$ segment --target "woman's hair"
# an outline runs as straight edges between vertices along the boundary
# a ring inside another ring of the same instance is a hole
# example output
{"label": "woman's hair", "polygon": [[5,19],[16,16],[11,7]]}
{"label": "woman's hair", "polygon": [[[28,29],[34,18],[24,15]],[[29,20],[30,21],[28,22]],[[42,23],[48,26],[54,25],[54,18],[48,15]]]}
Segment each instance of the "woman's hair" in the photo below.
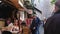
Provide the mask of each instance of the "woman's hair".
{"label": "woman's hair", "polygon": [[19,23],[17,19],[14,20],[14,26],[16,22],[19,27]]}
{"label": "woman's hair", "polygon": [[26,23],[24,21],[20,24],[23,26],[26,26]]}
{"label": "woman's hair", "polygon": [[27,14],[28,18],[31,18],[32,14],[28,14],[28,16]]}

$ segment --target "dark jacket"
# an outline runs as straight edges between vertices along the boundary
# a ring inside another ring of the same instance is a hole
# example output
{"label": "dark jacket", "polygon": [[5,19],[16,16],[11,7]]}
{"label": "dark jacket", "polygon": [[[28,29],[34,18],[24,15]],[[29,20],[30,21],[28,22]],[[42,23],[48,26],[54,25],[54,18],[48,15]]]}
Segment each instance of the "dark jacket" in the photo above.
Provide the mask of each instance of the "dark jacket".
{"label": "dark jacket", "polygon": [[[34,18],[30,27],[32,34],[36,34],[38,28],[41,22],[41,20],[37,17],[35,18]],[[35,30],[34,28],[35,26]]]}
{"label": "dark jacket", "polygon": [[47,21],[44,27],[44,34],[60,34],[60,10],[58,11],[54,14],[54,15],[47,19]]}
{"label": "dark jacket", "polygon": [[41,21],[37,16],[36,18],[34,18],[30,27],[31,30],[34,30],[33,28],[35,27],[35,31],[39,25],[40,25]]}

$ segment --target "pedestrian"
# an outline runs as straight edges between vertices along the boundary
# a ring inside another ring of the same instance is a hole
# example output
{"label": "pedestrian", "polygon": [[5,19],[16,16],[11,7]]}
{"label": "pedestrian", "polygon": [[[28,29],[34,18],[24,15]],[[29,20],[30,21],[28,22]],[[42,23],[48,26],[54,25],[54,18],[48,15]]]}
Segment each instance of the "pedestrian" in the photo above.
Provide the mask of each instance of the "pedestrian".
{"label": "pedestrian", "polygon": [[33,14],[32,12],[34,12],[30,9],[28,13],[27,14],[27,18],[25,20],[26,24],[30,29],[31,22],[32,24],[33,17],[32,13]]}
{"label": "pedestrian", "polygon": [[23,28],[22,29],[20,32],[20,34],[30,34],[31,32],[29,27],[25,25],[27,24],[25,22],[24,20],[21,24],[21,28],[19,29]]}
{"label": "pedestrian", "polygon": [[32,34],[38,34],[40,32],[38,31],[41,21],[36,15],[37,14],[34,14],[32,24],[31,23],[30,27]]}
{"label": "pedestrian", "polygon": [[57,0],[55,4],[55,8],[54,15],[47,19],[46,23],[44,27],[44,34],[60,34],[60,0]]}

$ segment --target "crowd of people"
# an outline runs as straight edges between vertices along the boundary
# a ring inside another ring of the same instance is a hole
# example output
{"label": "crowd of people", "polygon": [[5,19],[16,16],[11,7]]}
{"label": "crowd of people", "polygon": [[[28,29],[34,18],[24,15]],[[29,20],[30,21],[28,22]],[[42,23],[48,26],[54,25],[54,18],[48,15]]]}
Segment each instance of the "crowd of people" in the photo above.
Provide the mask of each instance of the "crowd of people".
{"label": "crowd of people", "polygon": [[36,16],[36,12],[35,14],[28,14],[28,18],[27,18],[23,21],[19,19],[15,18],[12,20],[11,18],[7,18],[5,21],[5,27],[8,27],[6,29],[2,31],[2,34],[8,34],[6,33],[10,34],[14,33],[19,34],[36,34],[40,33],[39,30],[39,26],[40,28],[41,20]]}
{"label": "crowd of people", "polygon": [[57,0],[55,4],[55,11],[54,11],[52,16],[50,18],[46,19],[45,18],[42,22],[36,15],[36,13],[32,14],[28,12],[28,16],[27,14],[28,17],[24,20],[23,21],[19,19],[15,18],[12,20],[11,18],[7,18],[5,21],[5,27],[7,27],[7,28],[2,30],[2,34],[14,34],[12,33],[20,34],[60,34],[60,0]]}

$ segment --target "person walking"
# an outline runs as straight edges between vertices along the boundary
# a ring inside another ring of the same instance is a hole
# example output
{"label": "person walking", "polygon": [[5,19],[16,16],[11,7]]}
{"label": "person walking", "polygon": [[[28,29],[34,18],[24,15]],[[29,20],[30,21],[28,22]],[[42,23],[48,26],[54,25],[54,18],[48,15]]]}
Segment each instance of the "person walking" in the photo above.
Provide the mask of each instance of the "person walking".
{"label": "person walking", "polygon": [[55,8],[54,15],[47,19],[46,23],[44,27],[44,34],[60,34],[60,0],[57,0],[55,4]]}
{"label": "person walking", "polygon": [[33,17],[33,20],[30,26],[30,27],[32,34],[39,34],[39,30],[38,30],[41,23],[41,21],[36,15],[36,13]]}

